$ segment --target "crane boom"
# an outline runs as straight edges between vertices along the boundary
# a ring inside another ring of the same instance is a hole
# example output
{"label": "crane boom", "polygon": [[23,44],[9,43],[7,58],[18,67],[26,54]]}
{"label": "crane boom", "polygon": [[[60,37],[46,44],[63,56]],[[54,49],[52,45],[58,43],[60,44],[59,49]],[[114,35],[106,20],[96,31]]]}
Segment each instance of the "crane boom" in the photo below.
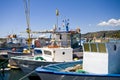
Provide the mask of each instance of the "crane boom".
{"label": "crane boom", "polygon": [[27,27],[26,31],[28,34],[28,45],[30,51],[31,42],[31,40],[30,33],[31,33],[30,26],[30,0],[23,0],[24,2],[25,13],[26,17]]}

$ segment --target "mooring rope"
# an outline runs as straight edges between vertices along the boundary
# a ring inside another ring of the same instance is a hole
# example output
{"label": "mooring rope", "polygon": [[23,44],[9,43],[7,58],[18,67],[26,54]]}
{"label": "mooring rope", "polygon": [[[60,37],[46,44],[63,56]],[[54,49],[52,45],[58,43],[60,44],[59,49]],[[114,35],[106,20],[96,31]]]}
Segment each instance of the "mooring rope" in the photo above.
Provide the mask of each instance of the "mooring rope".
{"label": "mooring rope", "polygon": [[34,70],[32,71],[21,78],[18,80],[22,80],[30,75],[36,71]]}

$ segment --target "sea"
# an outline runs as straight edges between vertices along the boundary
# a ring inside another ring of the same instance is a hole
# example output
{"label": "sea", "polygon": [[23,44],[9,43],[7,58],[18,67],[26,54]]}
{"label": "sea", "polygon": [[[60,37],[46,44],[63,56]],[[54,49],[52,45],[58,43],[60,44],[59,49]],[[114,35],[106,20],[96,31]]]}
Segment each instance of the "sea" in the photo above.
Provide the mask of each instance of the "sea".
{"label": "sea", "polygon": [[22,70],[18,69],[10,69],[6,70],[4,72],[2,71],[0,71],[0,80],[40,80],[38,76],[36,75],[32,75],[32,74],[28,76],[28,74],[24,73]]}
{"label": "sea", "polygon": [[[2,71],[0,73],[0,80],[20,80],[23,76],[27,75],[25,73],[18,69],[11,69],[9,70],[10,69]],[[26,78],[22,79],[25,80],[29,80],[27,76]]]}

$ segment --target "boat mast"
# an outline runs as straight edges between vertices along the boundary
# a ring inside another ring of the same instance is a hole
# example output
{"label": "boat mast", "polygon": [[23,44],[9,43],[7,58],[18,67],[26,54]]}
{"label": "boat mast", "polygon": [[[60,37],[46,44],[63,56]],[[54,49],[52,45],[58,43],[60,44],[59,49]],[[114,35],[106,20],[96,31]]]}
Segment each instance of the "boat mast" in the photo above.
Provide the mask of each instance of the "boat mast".
{"label": "boat mast", "polygon": [[30,32],[31,34],[30,25],[30,0],[24,0],[24,5],[26,18],[27,26],[26,32],[28,33],[28,41],[27,39],[28,43],[28,49],[30,50],[31,43],[31,39]]}

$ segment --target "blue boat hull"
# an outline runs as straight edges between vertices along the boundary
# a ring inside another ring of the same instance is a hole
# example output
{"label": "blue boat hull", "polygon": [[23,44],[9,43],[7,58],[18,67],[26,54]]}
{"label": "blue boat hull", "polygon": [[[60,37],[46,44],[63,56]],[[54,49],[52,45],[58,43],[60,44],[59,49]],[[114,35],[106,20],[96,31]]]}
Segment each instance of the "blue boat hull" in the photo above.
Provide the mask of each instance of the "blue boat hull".
{"label": "blue boat hull", "polygon": [[49,73],[42,73],[38,74],[41,79],[42,80],[120,80],[120,77],[116,76],[112,76],[106,75],[107,76],[101,75],[102,76],[98,75],[100,76],[96,75],[73,75],[59,74],[55,74],[57,73],[52,74],[48,72]]}
{"label": "blue boat hull", "polygon": [[47,65],[49,66],[41,67],[37,68],[36,71],[39,76],[41,79],[42,80],[120,80],[120,74],[101,74],[87,73],[83,73],[71,72],[67,72],[63,71],[65,68],[73,66],[77,64],[82,64],[82,60],[80,61],[70,62],[57,64]]}

